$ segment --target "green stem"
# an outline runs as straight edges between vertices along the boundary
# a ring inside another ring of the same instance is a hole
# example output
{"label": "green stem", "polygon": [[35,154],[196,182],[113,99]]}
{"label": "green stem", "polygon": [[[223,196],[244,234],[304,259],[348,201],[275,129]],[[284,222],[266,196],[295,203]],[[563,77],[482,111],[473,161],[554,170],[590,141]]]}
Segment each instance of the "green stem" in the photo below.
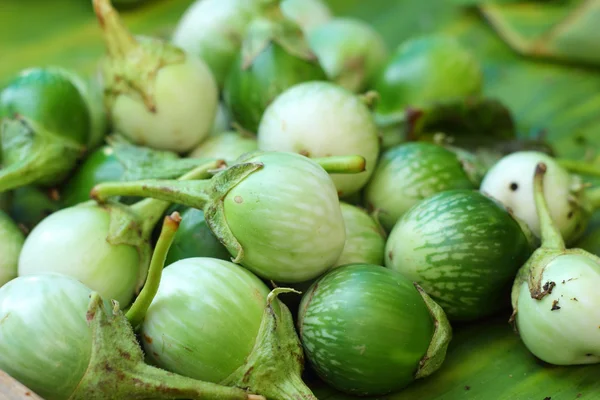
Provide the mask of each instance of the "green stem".
{"label": "green stem", "polygon": [[319,164],[324,169],[329,173],[354,174],[365,171],[366,167],[366,161],[364,157],[357,155],[352,156],[335,156],[319,158],[313,158],[312,160]]}
{"label": "green stem", "polygon": [[[143,222],[142,227],[142,237],[149,237],[153,229],[170,205],[170,201],[165,201],[153,199],[144,199],[132,205],[131,208],[135,214],[139,216]],[[178,181],[185,181],[207,179],[211,177],[213,172],[223,166],[224,162],[221,160],[214,160],[203,164],[186,173],[179,178]]]}
{"label": "green stem", "polygon": [[544,178],[547,168],[547,166],[543,163],[539,163],[536,167],[534,178],[534,197],[541,230],[542,247],[550,249],[561,250],[565,250],[565,244],[560,232],[551,217],[544,194]]}
{"label": "green stem", "polygon": [[[141,382],[146,385],[139,385],[137,390],[130,390],[131,398],[182,398],[196,400],[266,400],[263,396],[248,394],[244,391],[238,388],[228,387],[208,382],[202,382],[183,376],[174,374],[149,365],[140,363],[133,371],[128,371],[126,378],[132,382]],[[168,381],[168,387],[163,383]],[[130,388],[137,387],[131,384]]]}
{"label": "green stem", "polygon": [[141,324],[145,317],[147,311],[158,290],[166,258],[169,250],[179,226],[181,219],[179,214],[176,212],[169,216],[165,217],[160,235],[153,253],[146,281],[142,290],[137,298],[126,314],[127,319],[129,320],[134,330]]}
{"label": "green stem", "polygon": [[109,0],[93,0],[94,10],[100,25],[103,31],[103,35],[109,55],[114,58],[123,58],[139,45],[122,21],[118,13],[114,8]]}
{"label": "green stem", "polygon": [[95,186],[92,190],[91,197],[100,202],[105,202],[107,198],[115,196],[128,196],[147,197],[196,208],[202,210],[209,200],[208,192],[211,186],[211,180],[182,181],[172,180],[139,180],[141,181],[125,182],[102,183]]}
{"label": "green stem", "polygon": [[557,159],[558,163],[564,168],[570,172],[589,176],[600,177],[600,167],[590,162],[583,162],[575,160],[561,159]]}

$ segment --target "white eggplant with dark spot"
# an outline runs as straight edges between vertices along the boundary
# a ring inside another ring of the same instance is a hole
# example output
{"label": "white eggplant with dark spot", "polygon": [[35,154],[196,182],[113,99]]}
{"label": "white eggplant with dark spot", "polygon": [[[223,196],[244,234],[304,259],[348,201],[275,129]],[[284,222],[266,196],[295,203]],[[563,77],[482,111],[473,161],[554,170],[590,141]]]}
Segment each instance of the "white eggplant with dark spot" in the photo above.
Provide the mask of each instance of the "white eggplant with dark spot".
{"label": "white eggplant with dark spot", "polygon": [[551,215],[567,244],[577,240],[583,234],[591,216],[591,207],[586,196],[583,183],[579,177],[572,175],[550,156],[543,153],[529,151],[512,153],[498,161],[488,172],[484,178],[480,190],[496,199],[512,210],[515,215],[527,223],[536,236],[540,237],[540,224],[535,205],[532,176],[538,163],[543,161],[547,166],[544,189]]}

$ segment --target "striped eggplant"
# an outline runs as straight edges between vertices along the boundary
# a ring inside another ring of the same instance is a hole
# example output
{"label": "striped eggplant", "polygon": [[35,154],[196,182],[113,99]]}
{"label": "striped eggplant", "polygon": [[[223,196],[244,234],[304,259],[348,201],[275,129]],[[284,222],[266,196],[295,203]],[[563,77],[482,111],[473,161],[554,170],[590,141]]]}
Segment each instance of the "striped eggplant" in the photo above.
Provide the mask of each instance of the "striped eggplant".
{"label": "striped eggplant", "polygon": [[225,246],[233,257],[234,262],[239,263],[264,279],[290,283],[302,282],[318,277],[334,264],[342,252],[345,241],[345,227],[335,186],[327,171],[364,171],[365,159],[359,156],[324,158],[316,160],[294,153],[278,152],[256,152],[248,154],[237,160],[235,164],[214,176],[211,180],[190,182],[152,180],[117,183],[104,183],[96,186],[92,191],[94,198],[102,202],[111,196],[126,195],[152,197],[203,210],[211,230]]}
{"label": "striped eggplant", "polygon": [[323,380],[339,390],[356,395],[381,395],[402,389],[414,380],[431,375],[442,365],[452,333],[450,325],[442,309],[417,285],[399,273],[380,266],[365,264],[353,264],[337,268],[315,282],[303,296],[299,311],[298,326],[301,339],[309,361]]}
{"label": "striped eggplant", "polygon": [[292,290],[279,288],[271,292],[261,280],[244,268],[231,262],[204,257],[196,257],[181,260],[165,268],[157,293],[146,312],[141,329],[142,342],[148,356],[158,366],[189,377],[246,389],[261,394],[270,399],[316,399],[301,378],[304,360],[300,342],[295,331],[290,311],[277,298],[278,294]]}
{"label": "striped eggplant", "polygon": [[408,278],[416,282],[437,302],[442,306],[451,320],[472,320],[486,316],[509,306],[509,289],[516,273],[533,251],[533,237],[524,224],[520,223],[499,203],[477,191],[464,189],[442,192],[422,201],[409,210],[394,227],[386,243],[385,262],[387,267],[400,272]]}
{"label": "striped eggplant", "polygon": [[571,365],[600,363],[600,336],[599,332],[600,308],[600,293],[597,289],[600,284],[600,258],[581,249],[567,249],[557,225],[551,216],[543,179],[548,167],[545,163],[538,163],[536,167],[533,182],[534,197],[538,215],[542,240],[541,245],[520,270],[512,290],[513,320],[521,338],[526,346],[535,356],[548,363],[559,365]]}
{"label": "striped eggplant", "polygon": [[477,189],[480,182],[479,166],[467,157],[463,156],[466,152],[458,153],[438,145],[425,142],[414,142],[397,146],[384,152],[370,180],[365,189],[365,198],[369,208],[375,210],[381,223],[387,231],[391,230],[400,217],[421,200],[443,191],[455,189]]}
{"label": "striped eggplant", "polygon": [[[90,200],[90,190],[97,184],[103,182],[126,181],[155,178],[159,179],[174,179],[190,171],[195,168],[218,158],[200,159],[180,158],[178,154],[170,151],[161,151],[142,146],[136,146],[118,136],[107,138],[108,144],[91,153],[82,163],[72,176],[60,187],[60,201],[65,208]],[[121,198],[120,201],[127,204],[131,204],[140,199],[128,198]]]}

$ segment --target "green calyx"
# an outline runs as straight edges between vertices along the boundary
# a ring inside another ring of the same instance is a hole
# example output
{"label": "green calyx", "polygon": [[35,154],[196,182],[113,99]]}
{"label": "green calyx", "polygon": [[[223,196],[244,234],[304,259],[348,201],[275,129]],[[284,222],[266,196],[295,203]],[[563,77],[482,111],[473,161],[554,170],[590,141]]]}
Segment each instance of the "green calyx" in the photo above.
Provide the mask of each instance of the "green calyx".
{"label": "green calyx", "polygon": [[102,30],[108,53],[108,57],[104,60],[103,69],[106,90],[105,94],[108,110],[118,95],[122,94],[140,99],[149,111],[156,112],[156,106],[154,94],[156,77],[160,69],[166,66],[183,63],[187,57],[184,51],[161,40],[148,37],[134,37],[128,30],[111,4],[110,0],[94,0],[93,4],[97,18]]}
{"label": "green calyx", "polygon": [[174,374],[148,365],[144,363],[144,355],[137,342],[131,326],[119,308],[118,303],[114,302],[111,314],[106,311],[102,300],[97,293],[92,293],[86,317],[92,331],[92,354],[86,373],[68,400],[88,400],[112,398],[140,398],[169,399],[176,398],[230,400],[244,399],[265,400],[262,396],[249,395],[243,390],[200,381]]}
{"label": "green calyx", "polygon": [[248,390],[254,393],[259,393],[269,399],[317,399],[301,378],[304,361],[304,355],[302,347],[295,330],[291,312],[277,297],[281,293],[299,292],[286,288],[276,288],[267,296],[267,302],[255,345],[244,365],[239,368],[221,383],[228,386],[234,386]]}
{"label": "green calyx", "polygon": [[178,154],[170,151],[163,151],[135,145],[120,137],[112,137],[107,140],[114,151],[114,155],[123,167],[124,172],[121,177],[120,181],[132,181],[151,178],[154,179],[174,179],[187,173],[199,167],[202,167],[214,161],[216,170],[225,164],[220,160],[212,158],[198,158],[194,159],[186,158],[180,158]]}
{"label": "green calyx", "polygon": [[224,211],[223,200],[229,191],[250,174],[263,167],[263,163],[244,163],[234,165],[216,175],[210,180],[182,181],[167,181],[153,180],[117,183],[106,183],[97,185],[92,192],[92,197],[101,202],[105,202],[108,197],[122,195],[150,197],[163,201],[172,202],[204,210],[208,222],[211,229],[238,263],[243,257],[243,249],[227,225]]}
{"label": "green calyx", "polygon": [[76,161],[84,150],[84,146],[75,141],[48,131],[36,122],[23,116],[18,115],[13,119],[4,119],[0,127],[1,157],[4,166],[0,171],[0,192],[6,191],[30,184],[52,185],[60,182],[75,165]]}
{"label": "green calyx", "polygon": [[445,359],[448,346],[452,338],[452,328],[448,319],[442,308],[434,301],[426,293],[419,285],[415,283],[415,287],[423,299],[432,317],[434,325],[434,332],[429,346],[426,353],[421,360],[417,371],[415,375],[415,379],[424,378],[436,372],[441,366]]}

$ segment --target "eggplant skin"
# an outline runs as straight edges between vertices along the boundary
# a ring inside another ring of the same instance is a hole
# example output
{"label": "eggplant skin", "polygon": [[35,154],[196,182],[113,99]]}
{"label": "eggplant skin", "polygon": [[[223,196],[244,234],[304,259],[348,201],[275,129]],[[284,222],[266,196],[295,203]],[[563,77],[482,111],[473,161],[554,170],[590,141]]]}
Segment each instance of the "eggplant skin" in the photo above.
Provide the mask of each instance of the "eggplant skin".
{"label": "eggplant skin", "polygon": [[298,325],[301,339],[309,361],[321,378],[336,389],[355,395],[381,395],[402,389],[413,381],[420,361],[426,353],[434,332],[434,324],[426,304],[410,280],[395,272],[384,267],[367,264],[353,264],[337,268],[315,282],[303,297],[300,306]]}
{"label": "eggplant skin", "polygon": [[419,203],[400,219],[390,234],[385,250],[386,266],[399,272],[418,283],[446,312],[450,320],[472,320],[483,317],[510,306],[509,298],[510,288],[517,271],[527,260],[533,251],[530,242],[518,223],[502,205],[478,191],[462,189],[442,192]]}

